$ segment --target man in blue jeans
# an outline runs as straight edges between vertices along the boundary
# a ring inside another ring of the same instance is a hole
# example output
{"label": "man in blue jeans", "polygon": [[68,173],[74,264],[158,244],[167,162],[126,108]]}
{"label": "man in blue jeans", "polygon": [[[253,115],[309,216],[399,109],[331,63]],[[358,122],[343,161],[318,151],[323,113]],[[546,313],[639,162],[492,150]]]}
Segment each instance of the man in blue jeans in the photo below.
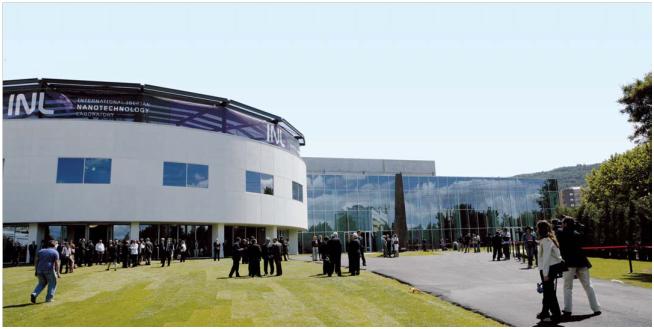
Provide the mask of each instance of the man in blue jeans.
{"label": "man in blue jeans", "polygon": [[36,303],[36,298],[45,287],[47,284],[48,288],[46,298],[46,302],[52,302],[56,290],[57,278],[60,278],[59,270],[60,268],[60,263],[59,254],[56,249],[58,241],[52,240],[48,244],[48,248],[41,249],[37,254],[35,264],[35,275],[38,279],[38,283],[35,288],[30,297],[32,303]]}

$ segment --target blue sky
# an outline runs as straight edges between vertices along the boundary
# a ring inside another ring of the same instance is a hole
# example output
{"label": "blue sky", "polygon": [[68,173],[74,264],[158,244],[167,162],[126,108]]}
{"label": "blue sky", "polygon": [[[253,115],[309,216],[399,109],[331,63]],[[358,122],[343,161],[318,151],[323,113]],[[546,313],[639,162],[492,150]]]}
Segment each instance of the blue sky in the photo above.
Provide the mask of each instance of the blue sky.
{"label": "blue sky", "polygon": [[43,77],[147,83],[234,99],[284,117],[306,135],[307,145],[301,152],[305,156],[436,160],[437,175],[457,176],[508,176],[574,164],[599,162],[634,146],[627,137],[633,131],[616,100],[621,96],[620,87],[651,71],[651,4],[486,3],[380,4],[120,4],[3,4],[3,9],[3,79]]}

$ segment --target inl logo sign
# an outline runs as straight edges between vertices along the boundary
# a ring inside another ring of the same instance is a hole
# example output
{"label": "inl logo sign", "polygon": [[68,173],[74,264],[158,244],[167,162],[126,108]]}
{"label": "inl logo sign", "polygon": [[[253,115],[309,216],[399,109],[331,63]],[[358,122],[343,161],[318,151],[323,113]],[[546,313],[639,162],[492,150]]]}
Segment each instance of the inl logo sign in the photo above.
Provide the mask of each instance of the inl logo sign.
{"label": "inl logo sign", "polygon": [[43,109],[45,97],[44,92],[37,93],[33,92],[31,99],[31,106],[28,102],[25,94],[10,94],[8,104],[8,117],[20,115],[21,108],[24,108],[25,112],[29,117],[34,111],[38,111],[49,116],[55,112],[52,110]]}
{"label": "inl logo sign", "polygon": [[272,143],[280,146],[285,147],[282,137],[282,132],[280,127],[275,127],[275,126],[271,124],[267,124],[267,141],[268,143]]}

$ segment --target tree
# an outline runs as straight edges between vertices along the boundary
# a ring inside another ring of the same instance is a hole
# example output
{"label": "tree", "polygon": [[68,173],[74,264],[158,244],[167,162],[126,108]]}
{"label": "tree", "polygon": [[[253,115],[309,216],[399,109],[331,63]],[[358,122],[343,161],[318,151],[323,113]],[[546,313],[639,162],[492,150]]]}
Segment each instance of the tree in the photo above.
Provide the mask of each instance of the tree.
{"label": "tree", "polygon": [[651,143],[644,143],[622,154],[614,155],[597,169],[593,170],[586,178],[588,186],[582,190],[582,196],[585,215],[594,219],[597,223],[595,232],[596,238],[604,244],[624,244],[626,240],[630,242],[639,241],[643,244],[651,244],[651,192],[652,176]]}
{"label": "tree", "polygon": [[636,79],[634,83],[622,87],[623,91],[623,97],[618,102],[626,106],[621,111],[621,113],[629,115],[629,122],[633,123],[635,130],[630,139],[640,144],[648,142],[652,140],[652,73],[650,72],[641,80]]}

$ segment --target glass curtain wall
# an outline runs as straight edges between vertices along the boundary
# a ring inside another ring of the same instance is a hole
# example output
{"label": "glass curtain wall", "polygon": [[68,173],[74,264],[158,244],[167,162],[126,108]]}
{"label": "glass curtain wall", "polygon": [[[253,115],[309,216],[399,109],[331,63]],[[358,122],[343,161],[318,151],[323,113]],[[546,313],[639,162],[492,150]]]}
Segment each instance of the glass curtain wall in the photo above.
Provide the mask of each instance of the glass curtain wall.
{"label": "glass curtain wall", "polygon": [[[555,180],[421,176],[403,176],[403,183],[409,248],[419,248],[424,239],[429,248],[437,248],[441,243],[450,244],[468,234],[478,234],[484,243],[495,230],[505,227],[510,228],[515,239],[519,238],[525,226],[534,226],[537,220],[552,217],[558,201],[557,196],[558,187]],[[334,232],[338,232],[342,240],[346,234],[360,230],[370,236],[371,244],[369,250],[377,251],[382,235],[395,233],[395,176],[357,175],[308,175],[307,183],[309,227],[307,231],[300,233],[298,241],[301,252],[311,252],[311,240],[314,235],[330,236]]]}

